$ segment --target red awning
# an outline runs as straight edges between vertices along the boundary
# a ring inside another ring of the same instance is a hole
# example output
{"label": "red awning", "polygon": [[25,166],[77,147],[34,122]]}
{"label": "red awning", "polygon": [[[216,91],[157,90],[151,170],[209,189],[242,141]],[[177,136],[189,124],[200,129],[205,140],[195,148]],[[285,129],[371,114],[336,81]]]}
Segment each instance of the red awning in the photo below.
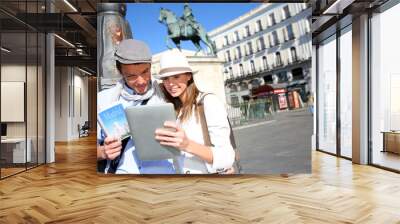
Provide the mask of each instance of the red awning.
{"label": "red awning", "polygon": [[272,86],[265,84],[267,85],[263,85],[258,87],[251,90],[252,95],[261,95],[259,94],[264,95],[270,93],[272,93],[274,90]]}

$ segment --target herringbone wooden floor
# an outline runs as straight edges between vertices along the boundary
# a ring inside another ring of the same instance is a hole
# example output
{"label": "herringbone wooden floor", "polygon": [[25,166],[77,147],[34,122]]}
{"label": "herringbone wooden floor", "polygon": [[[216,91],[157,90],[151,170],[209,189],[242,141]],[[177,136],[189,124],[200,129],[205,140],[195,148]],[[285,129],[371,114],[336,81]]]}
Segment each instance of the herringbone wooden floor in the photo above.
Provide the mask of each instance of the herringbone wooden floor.
{"label": "herringbone wooden floor", "polygon": [[80,141],[57,145],[57,160],[55,164],[42,166],[24,173],[0,181],[0,223],[172,223],[374,223],[400,223],[400,175],[368,166],[351,165],[351,162],[318,152],[313,152],[313,171],[312,175],[278,176],[207,177],[166,177],[98,176],[95,171],[95,138],[86,138]]}

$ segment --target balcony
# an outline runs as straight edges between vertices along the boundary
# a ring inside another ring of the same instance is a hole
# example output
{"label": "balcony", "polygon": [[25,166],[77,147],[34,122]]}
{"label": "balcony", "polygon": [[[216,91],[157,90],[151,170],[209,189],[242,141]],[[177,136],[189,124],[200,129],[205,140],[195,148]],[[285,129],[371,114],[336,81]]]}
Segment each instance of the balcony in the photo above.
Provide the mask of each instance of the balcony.
{"label": "balcony", "polygon": [[283,70],[292,69],[304,63],[308,64],[311,68],[311,58],[303,59],[301,59],[301,60],[297,58],[297,60],[292,62],[276,64],[275,62],[271,67],[263,68],[259,68],[255,70],[255,72],[246,71],[242,74],[235,77],[231,77],[231,78],[225,80],[225,85],[227,85],[235,82],[239,82],[244,80],[248,80],[257,77],[262,77],[272,73],[277,73],[283,71]]}

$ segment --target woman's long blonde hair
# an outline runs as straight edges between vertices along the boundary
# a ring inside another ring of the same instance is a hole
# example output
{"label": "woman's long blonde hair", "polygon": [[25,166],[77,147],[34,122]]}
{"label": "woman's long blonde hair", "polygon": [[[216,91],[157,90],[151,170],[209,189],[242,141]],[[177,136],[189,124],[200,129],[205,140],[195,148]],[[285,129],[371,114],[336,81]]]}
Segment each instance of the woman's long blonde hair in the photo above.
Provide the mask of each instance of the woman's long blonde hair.
{"label": "woman's long blonde hair", "polygon": [[198,111],[196,99],[199,94],[200,93],[193,80],[193,76],[191,73],[191,78],[188,82],[187,87],[185,90],[186,94],[187,94],[186,98],[186,102],[182,103],[179,97],[172,97],[165,88],[163,83],[160,85],[161,89],[165,96],[167,101],[173,104],[176,112],[177,116],[180,114],[179,118],[181,122],[187,121],[192,115],[193,111],[193,105],[196,116],[196,120],[198,120]]}

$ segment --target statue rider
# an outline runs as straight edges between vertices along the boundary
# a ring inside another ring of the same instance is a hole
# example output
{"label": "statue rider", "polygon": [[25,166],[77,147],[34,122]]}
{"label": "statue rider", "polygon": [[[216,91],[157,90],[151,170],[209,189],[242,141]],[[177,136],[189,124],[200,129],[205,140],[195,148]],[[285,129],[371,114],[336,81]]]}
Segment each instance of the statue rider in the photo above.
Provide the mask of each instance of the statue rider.
{"label": "statue rider", "polygon": [[193,15],[192,10],[189,6],[189,4],[187,3],[185,3],[184,6],[183,16],[181,18],[184,22],[184,36],[187,36],[188,32],[188,27],[190,26],[196,31],[200,30],[199,29],[199,26]]}

